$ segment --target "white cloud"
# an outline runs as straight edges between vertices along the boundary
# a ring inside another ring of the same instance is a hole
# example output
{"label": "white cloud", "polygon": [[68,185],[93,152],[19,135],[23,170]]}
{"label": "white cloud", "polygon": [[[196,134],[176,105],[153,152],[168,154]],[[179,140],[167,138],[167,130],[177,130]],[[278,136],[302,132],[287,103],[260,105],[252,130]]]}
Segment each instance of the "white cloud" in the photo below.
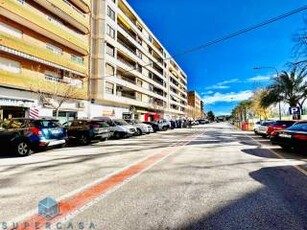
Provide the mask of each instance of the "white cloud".
{"label": "white cloud", "polygon": [[208,90],[211,89],[226,89],[230,88],[229,84],[238,83],[239,81],[239,79],[230,79],[232,80],[228,80],[217,83],[211,86],[204,88]]}
{"label": "white cloud", "polygon": [[209,91],[203,92],[202,91],[201,95],[209,95],[214,93],[214,91],[210,90]]}
{"label": "white cloud", "polygon": [[205,104],[214,104],[217,102],[227,102],[240,101],[245,100],[249,98],[253,95],[253,92],[250,90],[246,90],[244,91],[236,92],[224,93],[226,94],[218,93],[218,92],[212,95],[205,96],[202,98]]}
{"label": "white cloud", "polygon": [[268,76],[258,75],[260,76],[256,76],[248,79],[249,82],[252,82],[257,81],[255,82],[259,81],[257,82],[262,81],[269,81],[272,77],[273,76]]}

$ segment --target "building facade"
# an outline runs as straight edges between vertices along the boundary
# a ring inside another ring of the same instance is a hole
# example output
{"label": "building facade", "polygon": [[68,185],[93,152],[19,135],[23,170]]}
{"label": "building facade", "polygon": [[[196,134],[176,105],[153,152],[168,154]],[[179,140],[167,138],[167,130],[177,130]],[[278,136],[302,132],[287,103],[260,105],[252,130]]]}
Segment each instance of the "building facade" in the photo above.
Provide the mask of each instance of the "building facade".
{"label": "building facade", "polygon": [[202,118],[204,115],[203,108],[204,106],[202,101],[200,97],[196,91],[189,91],[188,94],[188,117],[195,118],[193,119]]}
{"label": "building facade", "polygon": [[92,2],[92,21],[91,48],[92,52],[91,61],[91,76],[89,89],[89,97],[92,103],[90,104],[89,113],[91,117],[106,116],[113,116],[118,118],[122,118],[127,115],[143,121],[154,120],[160,118],[175,118],[185,116],[187,103],[187,76],[162,45],[127,2],[126,0],[98,0]]}
{"label": "building facade", "polygon": [[0,2],[0,100],[0,119],[12,117],[24,117],[31,116],[31,112],[34,108],[35,114],[39,116],[54,116],[54,108],[48,103],[42,101],[42,95],[36,92],[46,92],[60,94],[65,94],[69,91],[73,91],[72,99],[64,101],[59,114],[61,118],[68,118],[87,116],[86,108],[88,99],[87,94],[88,94],[90,27],[90,0],[6,0]]}

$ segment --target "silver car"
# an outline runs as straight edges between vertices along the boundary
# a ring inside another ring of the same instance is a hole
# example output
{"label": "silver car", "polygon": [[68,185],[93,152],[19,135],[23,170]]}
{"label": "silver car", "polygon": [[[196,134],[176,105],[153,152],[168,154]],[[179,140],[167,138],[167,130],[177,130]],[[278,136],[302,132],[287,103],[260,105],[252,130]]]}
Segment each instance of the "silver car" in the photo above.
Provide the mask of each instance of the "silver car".
{"label": "silver car", "polygon": [[128,120],[127,123],[129,123],[129,124],[134,126],[135,128],[136,126],[137,131],[137,135],[139,135],[153,133],[154,131],[151,125],[146,124],[139,122],[141,121],[133,120]]}

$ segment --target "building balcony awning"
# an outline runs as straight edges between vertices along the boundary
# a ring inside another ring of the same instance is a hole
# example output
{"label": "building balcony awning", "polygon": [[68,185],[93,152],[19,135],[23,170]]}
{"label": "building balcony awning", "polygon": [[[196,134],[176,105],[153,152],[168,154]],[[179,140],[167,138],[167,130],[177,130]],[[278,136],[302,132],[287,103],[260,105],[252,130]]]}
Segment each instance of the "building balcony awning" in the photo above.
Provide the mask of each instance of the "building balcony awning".
{"label": "building balcony awning", "polygon": [[86,77],[86,75],[82,73],[72,70],[56,64],[49,61],[44,60],[40,58],[25,53],[8,47],[0,45],[0,51],[1,51],[14,55],[27,59],[33,61],[49,66],[59,69],[68,71],[69,72],[70,72],[83,77]]}
{"label": "building balcony awning", "polygon": [[124,19],[124,17],[119,14],[118,15],[118,19],[129,29],[131,29],[131,27],[128,22]]}

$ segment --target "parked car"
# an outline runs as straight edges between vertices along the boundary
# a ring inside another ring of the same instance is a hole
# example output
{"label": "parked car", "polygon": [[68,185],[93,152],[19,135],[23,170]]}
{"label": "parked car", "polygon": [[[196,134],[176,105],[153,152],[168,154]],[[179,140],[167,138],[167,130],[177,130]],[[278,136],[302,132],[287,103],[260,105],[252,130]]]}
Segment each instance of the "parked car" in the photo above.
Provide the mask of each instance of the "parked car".
{"label": "parked car", "polygon": [[255,123],[254,121],[254,126],[253,130],[256,135],[260,134],[258,133],[259,129],[259,128],[261,125],[263,121],[256,121]]}
{"label": "parked car", "polygon": [[160,131],[160,127],[158,123],[156,122],[142,122],[145,124],[150,125],[153,129],[154,132]]}
{"label": "parked car", "polygon": [[134,126],[135,128],[136,126],[137,131],[137,135],[148,134],[154,132],[154,131],[151,125],[142,123],[142,122],[135,120],[127,120],[127,124],[128,122],[129,124]]}
{"label": "parked car", "polygon": [[284,149],[289,150],[293,150],[299,153],[306,154],[307,154],[307,121],[301,121],[296,123],[288,128],[284,130],[278,130],[273,132],[271,138],[271,142],[280,146]]}
{"label": "parked car", "polygon": [[67,133],[69,140],[69,141],[78,142],[81,144],[85,145],[95,140],[107,140],[111,135],[110,128],[106,123],[93,120],[83,119],[78,119],[64,123],[64,127],[67,128]]}
{"label": "parked car", "polygon": [[169,129],[170,127],[170,123],[165,119],[159,119],[161,120],[157,120],[157,122],[159,126],[160,131],[165,131]]}
{"label": "parked car", "polygon": [[31,150],[35,151],[45,149],[49,147],[59,146],[61,147],[66,144],[67,136],[66,129],[61,126],[56,120],[46,119],[37,119],[18,118],[10,120],[4,124],[0,130],[0,140],[1,152],[13,153],[18,156],[26,156],[31,154]]}
{"label": "parked car", "polygon": [[263,137],[267,137],[268,133],[267,135],[268,128],[270,125],[274,123],[274,121],[263,121],[257,130],[257,132],[256,133],[261,136]]}
{"label": "parked car", "polygon": [[197,122],[198,120],[199,124],[208,124],[209,122],[209,120],[207,119],[198,119]]}
{"label": "parked car", "polygon": [[271,136],[272,132],[276,131],[277,130],[282,130],[287,128],[291,126],[296,122],[292,120],[278,120],[280,121],[275,121],[275,122],[268,126],[267,132],[267,136]]}
{"label": "parked car", "polygon": [[107,123],[110,127],[111,131],[113,134],[112,136],[117,139],[131,136],[136,135],[137,129],[136,131],[136,127],[133,126],[128,124],[127,122],[121,119],[115,119],[108,117],[96,117],[92,119]]}

